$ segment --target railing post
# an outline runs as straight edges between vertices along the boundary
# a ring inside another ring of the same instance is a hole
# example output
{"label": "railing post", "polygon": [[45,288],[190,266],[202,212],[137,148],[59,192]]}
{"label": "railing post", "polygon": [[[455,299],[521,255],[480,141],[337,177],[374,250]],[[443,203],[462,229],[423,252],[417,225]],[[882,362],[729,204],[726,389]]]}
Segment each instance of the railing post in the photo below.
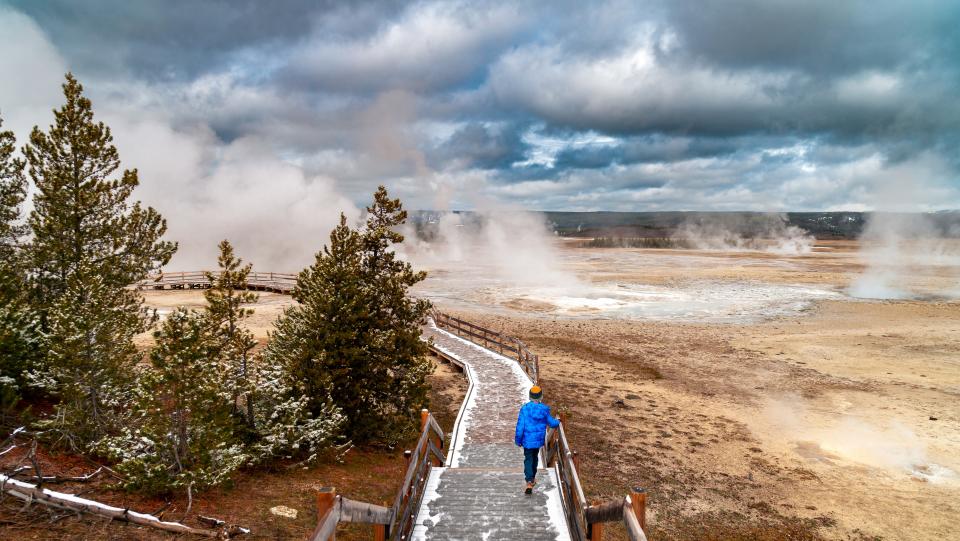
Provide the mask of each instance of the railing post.
{"label": "railing post", "polygon": [[[328,514],[332,512],[335,504],[336,496],[336,492],[335,487],[323,487],[318,490],[317,497],[318,521],[322,522],[326,518]],[[332,540],[335,539],[335,534],[328,539]]]}
{"label": "railing post", "polygon": [[387,526],[383,524],[373,524],[373,537],[374,541],[387,541],[386,532]]}
{"label": "railing post", "polygon": [[598,522],[596,523],[588,524],[588,541],[602,541],[602,537],[603,523]]}
{"label": "railing post", "polygon": [[421,409],[421,433],[426,430],[428,422],[429,416],[429,409]]}
{"label": "railing post", "polygon": [[573,464],[576,470],[579,472],[580,468],[579,454],[577,451],[573,451],[572,454],[572,458]]}
{"label": "railing post", "polygon": [[412,451],[410,450],[405,450],[403,454],[405,462],[405,466],[409,466],[409,464],[412,458]]}
{"label": "railing post", "polygon": [[631,502],[634,513],[635,513],[641,528],[646,533],[646,494],[645,489],[638,487],[634,487],[631,491]]}

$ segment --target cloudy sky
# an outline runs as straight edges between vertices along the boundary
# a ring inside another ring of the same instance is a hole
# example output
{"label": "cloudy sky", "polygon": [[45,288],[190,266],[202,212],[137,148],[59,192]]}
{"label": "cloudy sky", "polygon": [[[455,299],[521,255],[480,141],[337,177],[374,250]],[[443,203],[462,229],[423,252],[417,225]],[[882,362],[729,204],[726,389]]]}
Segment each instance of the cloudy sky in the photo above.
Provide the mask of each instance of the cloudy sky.
{"label": "cloudy sky", "polygon": [[99,116],[112,126],[126,166],[141,169],[141,197],[166,212],[207,214],[239,228],[259,217],[251,236],[279,220],[312,220],[329,209],[361,205],[378,183],[385,183],[415,208],[473,208],[502,205],[543,210],[855,210],[907,205],[919,209],[960,208],[960,1],[798,0],[439,2],[258,1],[0,0],[0,114],[22,139],[33,124],[49,125],[64,71],[72,70],[85,86]]}

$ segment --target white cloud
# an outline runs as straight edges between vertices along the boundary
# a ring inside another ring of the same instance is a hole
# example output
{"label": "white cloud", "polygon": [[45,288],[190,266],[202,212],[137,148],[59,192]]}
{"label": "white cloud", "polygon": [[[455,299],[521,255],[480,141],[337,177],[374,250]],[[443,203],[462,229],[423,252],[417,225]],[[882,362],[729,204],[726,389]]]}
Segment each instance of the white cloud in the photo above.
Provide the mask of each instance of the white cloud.
{"label": "white cloud", "polygon": [[348,41],[331,37],[325,32],[318,32],[295,51],[290,60],[289,73],[323,89],[339,91],[375,91],[392,88],[425,89],[460,84],[488,61],[496,49],[507,44],[511,36],[526,24],[526,17],[510,4],[489,6],[485,9],[476,9],[466,2],[436,3],[414,3],[399,19],[387,23],[372,37]]}
{"label": "white cloud", "polygon": [[53,116],[48,112],[63,99],[60,87],[64,81],[64,74],[68,70],[66,62],[50,43],[42,30],[28,17],[18,12],[0,5],[0,60],[0,73],[5,74],[0,89],[0,115],[4,120],[3,130],[14,130],[20,143],[25,141],[31,128],[39,123],[43,128]]}
{"label": "white cloud", "polygon": [[724,72],[700,65],[669,65],[658,58],[656,37],[651,28],[630,46],[603,56],[571,56],[557,45],[532,45],[519,48],[503,56],[491,69],[490,83],[500,101],[521,105],[559,123],[585,128],[592,126],[618,131],[629,131],[679,127],[685,122],[707,128],[721,121],[737,124],[737,115],[754,115],[766,113],[777,104],[776,95],[784,90],[791,80],[790,75],[765,72]]}

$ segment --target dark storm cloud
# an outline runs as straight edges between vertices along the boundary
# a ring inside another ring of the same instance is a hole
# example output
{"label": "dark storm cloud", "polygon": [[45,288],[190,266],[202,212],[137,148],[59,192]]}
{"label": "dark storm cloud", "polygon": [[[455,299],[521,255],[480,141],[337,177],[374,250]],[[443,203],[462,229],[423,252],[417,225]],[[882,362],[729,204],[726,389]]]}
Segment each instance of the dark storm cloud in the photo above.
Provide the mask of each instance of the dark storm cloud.
{"label": "dark storm cloud", "polygon": [[96,99],[133,118],[146,114],[163,118],[175,129],[200,126],[221,146],[254,139],[308,173],[333,178],[344,193],[366,193],[379,182],[393,183],[413,193],[434,181],[469,187],[539,208],[800,208],[868,205],[870,179],[897,174],[932,177],[956,187],[960,179],[960,2],[940,0],[895,1],[674,0],[578,2],[573,0],[372,2],[281,0],[131,2],[118,0],[67,1],[0,0],[33,20],[63,58],[63,65],[77,72]]}
{"label": "dark storm cloud", "polygon": [[252,52],[281,51],[313,30],[330,36],[347,35],[357,36],[369,32],[397,12],[402,2],[371,2],[360,4],[330,0],[216,0],[203,2],[191,0],[137,1],[119,0],[90,0],[82,2],[67,0],[9,0],[9,4],[37,21],[56,45],[69,55],[75,68],[97,73],[125,68],[145,79],[190,78],[219,67],[231,57],[245,50]]}
{"label": "dark storm cloud", "polygon": [[[575,148],[566,148],[557,154],[555,166],[561,168],[600,168],[615,164],[623,165],[641,163],[671,162],[728,155],[739,151],[748,150],[775,143],[771,138],[748,137],[738,138],[701,137],[671,137],[658,134],[654,135],[630,137],[615,145],[600,145]],[[777,144],[783,144],[781,139]]]}
{"label": "dark storm cloud", "polygon": [[440,169],[453,164],[460,167],[473,167],[481,169],[506,169],[516,162],[523,161],[530,145],[524,142],[521,136],[525,126],[509,125],[492,128],[476,123],[471,123],[458,130],[428,155],[433,167]]}
{"label": "dark storm cloud", "polygon": [[866,69],[909,69],[931,63],[930,59],[940,59],[955,65],[959,42],[955,28],[960,16],[960,4],[951,0],[921,0],[914,2],[891,0],[807,0],[796,2],[761,0],[714,0],[710,1],[682,1],[666,3],[667,22],[677,31],[683,44],[682,53],[712,63],[735,68],[758,67],[770,69],[800,69],[809,73],[828,75],[854,72]]}

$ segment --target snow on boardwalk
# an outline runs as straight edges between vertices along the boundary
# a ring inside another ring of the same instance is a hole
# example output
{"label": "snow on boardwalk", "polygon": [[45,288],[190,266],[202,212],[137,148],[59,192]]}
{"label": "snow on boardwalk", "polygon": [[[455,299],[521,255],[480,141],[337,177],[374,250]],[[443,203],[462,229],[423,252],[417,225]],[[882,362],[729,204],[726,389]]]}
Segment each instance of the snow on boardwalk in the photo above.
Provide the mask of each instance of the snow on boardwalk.
{"label": "snow on boardwalk", "polygon": [[516,361],[490,351],[431,325],[424,333],[424,338],[433,337],[435,347],[464,364],[472,383],[456,424],[446,465],[431,470],[412,536],[413,540],[571,540],[554,469],[540,468],[533,495],[524,495],[523,453],[513,442],[515,425],[519,409],[526,400],[531,382]]}

